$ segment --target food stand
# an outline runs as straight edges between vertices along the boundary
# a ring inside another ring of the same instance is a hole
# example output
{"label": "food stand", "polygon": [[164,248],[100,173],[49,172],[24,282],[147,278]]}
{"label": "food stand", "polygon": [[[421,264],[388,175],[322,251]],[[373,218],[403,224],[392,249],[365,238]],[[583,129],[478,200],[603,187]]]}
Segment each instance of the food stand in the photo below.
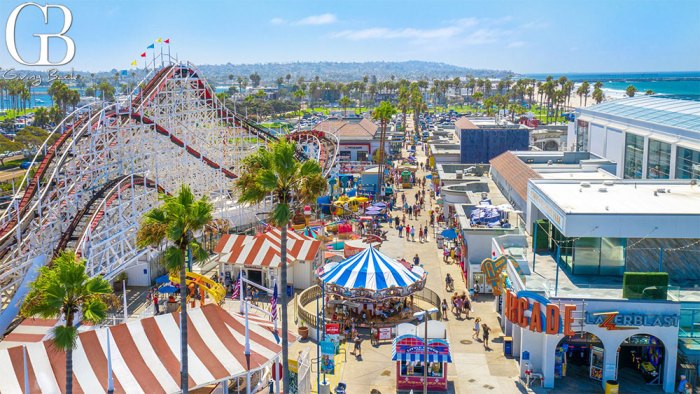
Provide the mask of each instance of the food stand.
{"label": "food stand", "polygon": [[[410,334],[405,334],[393,339],[392,360],[396,362],[396,376],[397,390],[422,390],[423,386],[425,359],[425,342],[423,338]],[[452,363],[449,345],[446,339],[428,338],[428,382],[427,387],[429,391],[447,391],[447,363]]]}

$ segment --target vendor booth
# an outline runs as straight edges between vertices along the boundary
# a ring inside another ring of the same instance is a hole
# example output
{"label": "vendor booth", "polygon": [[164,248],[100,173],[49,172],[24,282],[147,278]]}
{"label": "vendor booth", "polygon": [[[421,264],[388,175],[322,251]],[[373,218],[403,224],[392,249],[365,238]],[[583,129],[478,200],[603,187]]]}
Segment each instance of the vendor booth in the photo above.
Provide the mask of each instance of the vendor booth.
{"label": "vendor booth", "polygon": [[396,362],[396,376],[397,390],[423,390],[425,370],[427,366],[427,385],[429,391],[447,391],[447,363],[452,363],[449,344],[446,339],[428,338],[427,345],[427,365],[425,355],[425,339],[411,334],[405,334],[394,339],[392,347],[392,360]]}

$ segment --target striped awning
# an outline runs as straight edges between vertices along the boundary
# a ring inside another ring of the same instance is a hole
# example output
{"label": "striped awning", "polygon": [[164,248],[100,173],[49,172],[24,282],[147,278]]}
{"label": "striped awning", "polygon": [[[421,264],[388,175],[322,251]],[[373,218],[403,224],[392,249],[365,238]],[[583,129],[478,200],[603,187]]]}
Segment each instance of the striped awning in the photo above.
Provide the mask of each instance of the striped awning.
{"label": "striped awning", "polygon": [[[107,330],[110,332],[110,350],[115,392],[138,393],[172,393],[180,391],[180,346],[179,313],[171,313],[143,319],[114,326],[87,331],[79,334],[76,348],[73,352],[73,388],[75,393],[104,393],[107,389]],[[249,323],[251,357],[244,356],[245,340],[245,320],[242,316],[230,314],[215,304],[188,310],[189,384],[191,389],[199,388],[264,367],[281,352],[280,340],[267,325],[252,319]],[[56,393],[65,392],[65,353],[55,349],[50,341],[26,344],[30,392]],[[24,386],[23,347],[0,350],[0,393],[22,393]],[[295,339],[293,335],[289,334],[290,341]]]}
{"label": "striped awning", "polygon": [[321,280],[328,284],[332,284],[349,289],[366,289],[376,291],[397,287],[405,288],[422,279],[421,275],[413,272],[397,261],[383,254],[371,246],[361,252],[341,262],[323,273]]}
{"label": "striped awning", "polygon": [[[226,263],[250,266],[277,268],[281,262],[280,246],[281,242],[281,233],[279,229],[273,227],[271,230],[254,236],[235,234],[224,234],[215,248],[215,252],[219,254],[219,261]],[[302,235],[290,230],[288,234],[287,246],[287,265],[297,260],[306,261],[313,261],[322,245],[321,241]]]}
{"label": "striped awning", "polygon": [[[392,360],[396,361],[417,362],[423,362],[425,359],[425,347],[423,338],[413,335],[402,335],[394,338],[392,345]],[[445,362],[450,363],[452,362],[449,344],[446,339],[428,338],[428,362]]]}

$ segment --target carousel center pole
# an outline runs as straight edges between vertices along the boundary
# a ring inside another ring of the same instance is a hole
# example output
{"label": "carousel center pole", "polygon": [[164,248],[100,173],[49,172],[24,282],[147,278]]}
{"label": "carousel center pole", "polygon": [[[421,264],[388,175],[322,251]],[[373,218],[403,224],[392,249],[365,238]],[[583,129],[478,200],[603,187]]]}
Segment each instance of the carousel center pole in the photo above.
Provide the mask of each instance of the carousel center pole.
{"label": "carousel center pole", "polygon": [[[322,279],[321,281],[322,289],[322,306],[321,317],[322,331],[321,335],[323,339],[324,341],[325,339],[325,283]],[[323,384],[325,385],[327,384],[326,377],[326,372],[324,368],[323,379]]]}

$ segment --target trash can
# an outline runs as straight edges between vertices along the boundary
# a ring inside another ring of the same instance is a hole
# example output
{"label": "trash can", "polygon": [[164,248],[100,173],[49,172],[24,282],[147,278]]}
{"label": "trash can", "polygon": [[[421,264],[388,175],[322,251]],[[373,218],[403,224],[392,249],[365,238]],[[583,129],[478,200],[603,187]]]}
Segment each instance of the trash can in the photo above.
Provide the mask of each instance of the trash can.
{"label": "trash can", "polygon": [[444,244],[444,239],[442,235],[438,234],[436,237],[437,245],[438,249],[442,249]]}
{"label": "trash can", "polygon": [[607,380],[605,386],[605,394],[618,394],[619,387],[619,383],[615,380]]}
{"label": "trash can", "polygon": [[504,338],[504,355],[507,356],[512,356],[512,341],[513,343],[512,337],[508,336],[507,336],[505,337]]}

